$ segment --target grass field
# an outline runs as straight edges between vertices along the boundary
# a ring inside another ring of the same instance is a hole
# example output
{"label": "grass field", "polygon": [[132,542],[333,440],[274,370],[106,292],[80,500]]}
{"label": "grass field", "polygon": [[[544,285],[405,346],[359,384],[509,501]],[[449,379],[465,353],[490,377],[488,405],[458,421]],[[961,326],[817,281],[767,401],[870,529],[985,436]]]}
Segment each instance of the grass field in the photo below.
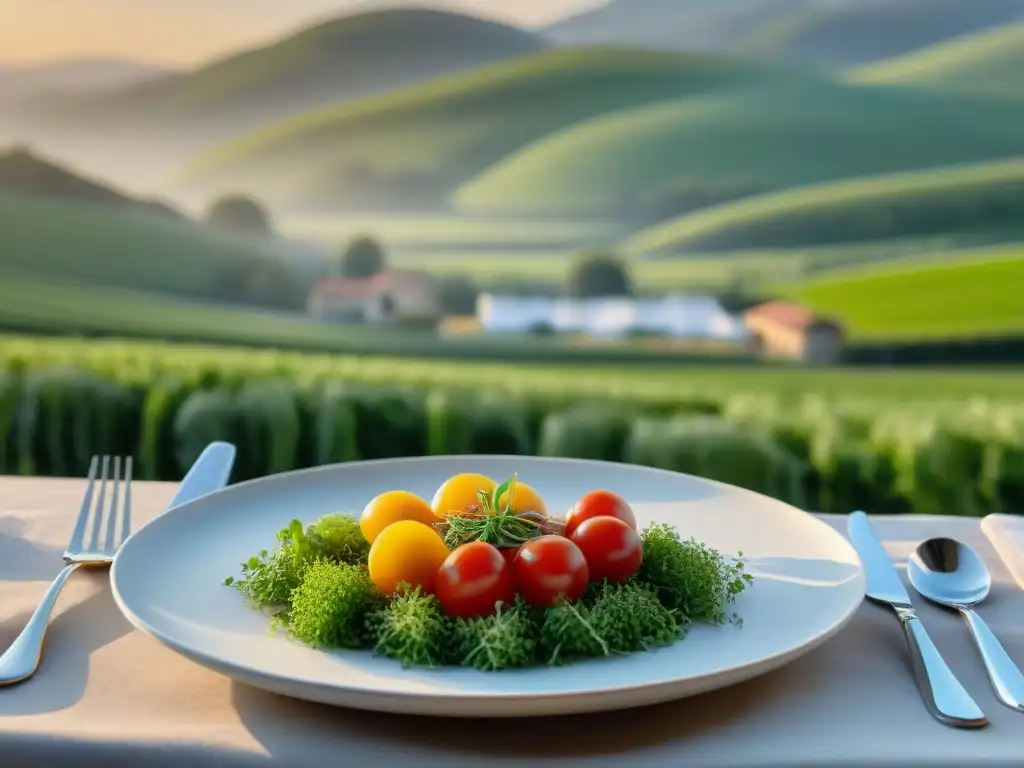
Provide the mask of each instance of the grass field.
{"label": "grass field", "polygon": [[945,338],[1024,332],[1024,304],[1021,300],[1021,287],[1024,283],[1024,246],[1017,245],[988,250],[959,261],[922,259],[915,263],[908,261],[892,267],[877,266],[867,270],[853,269],[787,288],[787,293],[811,307],[838,318],[846,324],[852,338]]}
{"label": "grass field", "polygon": [[328,201],[339,198],[348,166],[369,167],[379,174],[415,171],[433,178],[440,196],[521,146],[583,119],[630,106],[777,77],[773,68],[759,68],[718,57],[597,48],[551,51],[514,59],[412,88],[312,112],[254,133],[200,158],[186,170],[183,181],[204,187],[228,181],[274,201],[286,197]]}
{"label": "grass field", "polygon": [[432,215],[391,215],[285,214],[277,223],[282,232],[288,236],[317,243],[333,249],[340,248],[357,236],[371,235],[389,249],[437,254],[446,251],[467,251],[481,253],[488,251],[554,251],[579,248],[598,243],[615,243],[630,231],[620,223],[604,219],[521,219]]}
{"label": "grass field", "polygon": [[10,332],[55,335],[139,338],[177,342],[232,345],[251,348],[300,350],[308,352],[383,355],[413,358],[423,358],[531,361],[571,361],[575,363],[668,364],[715,361],[753,362],[733,350],[718,350],[696,347],[669,347],[610,341],[597,343],[568,338],[543,339],[531,336],[446,338],[428,330],[359,325],[341,325],[318,322],[301,313],[276,312],[176,300],[160,294],[99,285],[14,270],[0,270],[0,329]]}
{"label": "grass field", "polygon": [[1005,26],[937,44],[894,59],[881,61],[855,71],[851,76],[855,82],[882,84],[900,84],[974,93],[987,93],[997,96],[1024,100],[1024,23]]}
{"label": "grass field", "polygon": [[[888,88],[825,83],[773,86],[665,102],[593,119],[541,140],[508,157],[459,189],[456,200],[461,210],[481,214],[499,211],[571,216],[630,209],[636,200],[659,188],[671,187],[677,195],[691,189],[695,194],[726,186],[764,191],[859,176],[1005,158],[1024,153],[1024,105]],[[921,141],[921,126],[928,126],[928,141]]]}
{"label": "grass field", "polygon": [[358,348],[381,341],[370,332],[359,345],[360,329],[348,330],[343,338],[336,328],[309,322],[300,316],[208,305],[173,299],[161,294],[64,280],[56,277],[0,269],[0,327],[44,333],[95,334],[120,334],[155,338],[202,339],[212,342],[332,349]]}
{"label": "grass field", "polygon": [[[751,250],[661,259],[633,258],[626,263],[635,288],[641,293],[658,294],[675,291],[717,291],[741,288],[754,292],[772,290],[792,282],[835,270],[930,255],[936,258],[941,254],[956,258],[963,248],[975,244],[971,238],[909,238],[831,247]],[[428,257],[420,252],[396,256],[394,262],[402,266],[422,269],[435,275],[470,275],[483,287],[500,292],[502,284],[510,280],[546,283],[556,290],[564,284],[573,254],[569,252],[495,251],[468,252],[458,254],[446,254],[439,252]]]}
{"label": "grass field", "polygon": [[1024,221],[1024,157],[996,162],[846,180],[785,190],[715,206],[653,226],[632,235],[624,245],[630,253],[668,255],[677,253],[742,248],[764,248],[812,245],[830,241],[879,239],[1001,227]]}

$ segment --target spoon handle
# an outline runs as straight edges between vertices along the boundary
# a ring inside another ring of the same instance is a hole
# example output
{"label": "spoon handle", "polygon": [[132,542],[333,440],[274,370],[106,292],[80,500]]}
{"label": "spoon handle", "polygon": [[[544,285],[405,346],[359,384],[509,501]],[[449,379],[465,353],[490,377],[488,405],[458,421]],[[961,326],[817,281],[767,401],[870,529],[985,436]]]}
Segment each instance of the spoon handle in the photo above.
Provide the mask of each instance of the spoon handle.
{"label": "spoon handle", "polygon": [[995,692],[1002,703],[1013,709],[1024,712],[1024,676],[1018,668],[985,622],[974,610],[968,608],[960,610],[974,636]]}

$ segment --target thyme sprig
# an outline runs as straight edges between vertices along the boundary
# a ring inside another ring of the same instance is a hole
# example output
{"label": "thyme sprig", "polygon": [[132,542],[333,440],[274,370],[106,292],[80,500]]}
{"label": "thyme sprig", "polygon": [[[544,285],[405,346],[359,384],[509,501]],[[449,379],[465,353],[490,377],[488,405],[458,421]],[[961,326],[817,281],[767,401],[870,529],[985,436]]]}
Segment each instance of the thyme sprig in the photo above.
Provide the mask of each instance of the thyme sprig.
{"label": "thyme sprig", "polygon": [[516,548],[533,538],[548,534],[561,534],[564,530],[563,524],[535,511],[514,512],[515,491],[517,475],[513,474],[510,478],[489,493],[484,491],[478,491],[478,503],[468,510],[447,513],[445,520],[435,526],[444,539],[446,546],[451,550],[472,541],[483,541],[499,548]]}

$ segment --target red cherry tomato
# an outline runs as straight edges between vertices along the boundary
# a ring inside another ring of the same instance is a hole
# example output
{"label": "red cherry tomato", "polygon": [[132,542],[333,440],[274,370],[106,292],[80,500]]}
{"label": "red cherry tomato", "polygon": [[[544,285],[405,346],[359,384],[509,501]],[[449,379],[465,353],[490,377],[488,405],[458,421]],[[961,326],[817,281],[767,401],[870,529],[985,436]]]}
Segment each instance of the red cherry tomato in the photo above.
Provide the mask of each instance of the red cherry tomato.
{"label": "red cherry tomato", "polygon": [[512,569],[500,551],[490,544],[478,540],[460,546],[451,552],[438,570],[434,591],[442,608],[448,615],[459,618],[468,618],[492,614],[498,601],[508,605],[515,599],[516,592]]}
{"label": "red cherry tomato", "polygon": [[608,516],[591,518],[582,522],[572,534],[571,541],[577,545],[582,552],[587,562],[591,581],[597,582],[606,578],[612,582],[624,582],[639,570],[642,560],[642,541],[637,532],[622,520]]}
{"label": "red cherry tomato", "polygon": [[521,546],[513,564],[515,580],[524,599],[531,605],[550,608],[562,596],[571,601],[578,600],[586,590],[589,580],[589,572],[586,560],[579,547],[565,537],[554,535],[545,535],[528,541]]}
{"label": "red cherry tomato", "polygon": [[565,536],[571,537],[576,528],[586,520],[598,517],[608,516],[621,520],[634,530],[638,529],[637,524],[633,511],[627,502],[620,496],[610,491],[604,490],[594,490],[581,497],[567,515],[565,521]]}

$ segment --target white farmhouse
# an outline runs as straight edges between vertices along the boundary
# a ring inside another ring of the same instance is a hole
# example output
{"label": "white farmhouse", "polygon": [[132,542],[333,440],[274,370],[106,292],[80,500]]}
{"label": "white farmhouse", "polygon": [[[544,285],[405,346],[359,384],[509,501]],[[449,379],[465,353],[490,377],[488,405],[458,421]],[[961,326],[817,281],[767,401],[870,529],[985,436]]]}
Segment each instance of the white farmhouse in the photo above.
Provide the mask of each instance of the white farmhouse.
{"label": "white farmhouse", "polygon": [[617,297],[582,299],[551,297],[499,295],[482,293],[477,300],[477,319],[482,331],[489,333],[535,333],[541,331],[578,334],[604,338],[622,338],[636,333],[657,334],[683,339],[700,339],[743,342],[748,338],[748,331],[742,319],[727,312],[715,298],[707,296],[673,295],[657,298],[639,298]]}

